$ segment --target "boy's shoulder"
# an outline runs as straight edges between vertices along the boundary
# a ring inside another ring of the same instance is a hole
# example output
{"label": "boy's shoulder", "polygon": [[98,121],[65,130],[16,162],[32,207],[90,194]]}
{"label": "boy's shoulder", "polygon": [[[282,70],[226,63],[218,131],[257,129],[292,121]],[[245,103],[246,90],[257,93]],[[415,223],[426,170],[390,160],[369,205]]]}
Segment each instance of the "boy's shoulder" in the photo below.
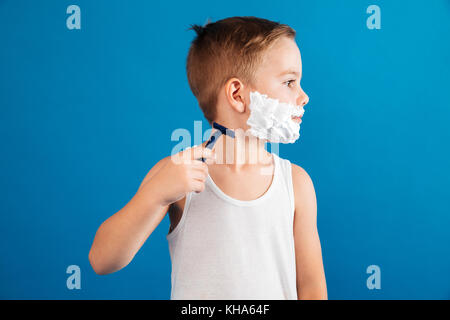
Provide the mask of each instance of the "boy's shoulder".
{"label": "boy's shoulder", "polygon": [[311,177],[309,175],[306,170],[302,167],[298,165],[291,162],[292,173],[293,179],[296,179],[300,181],[307,182],[308,180],[312,181]]}
{"label": "boy's shoulder", "polygon": [[315,202],[315,191],[313,182],[310,176],[306,170],[301,166],[296,164],[289,160],[278,156],[282,162],[289,163],[291,164],[292,181],[292,185],[294,190],[294,194],[296,206],[298,204]]}
{"label": "boy's shoulder", "polygon": [[284,158],[279,155],[275,153],[271,153],[275,156],[279,158],[280,162],[285,164],[289,164],[291,165],[292,177],[298,180],[311,180],[310,176],[304,168],[294,163],[288,159]]}
{"label": "boy's shoulder", "polygon": [[[294,190],[294,200],[296,209],[300,209],[302,212],[304,208],[314,208],[316,201],[316,193],[314,189],[314,185],[311,178],[306,170],[300,166],[296,164],[291,162],[292,178],[292,186]],[[305,210],[309,212],[314,212],[314,210]]]}

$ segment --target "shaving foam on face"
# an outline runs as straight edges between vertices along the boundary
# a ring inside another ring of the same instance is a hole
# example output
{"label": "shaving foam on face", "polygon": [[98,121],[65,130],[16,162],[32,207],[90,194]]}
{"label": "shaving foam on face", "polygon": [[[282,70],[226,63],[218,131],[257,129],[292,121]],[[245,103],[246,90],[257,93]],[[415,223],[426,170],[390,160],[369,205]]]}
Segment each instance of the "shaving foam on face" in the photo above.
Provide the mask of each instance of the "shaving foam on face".
{"label": "shaving foam on face", "polygon": [[281,143],[293,143],[299,138],[300,124],[294,121],[291,117],[294,116],[302,116],[305,111],[303,107],[281,102],[277,99],[270,98],[266,95],[255,91],[250,93],[250,103],[249,107],[250,111],[250,116],[246,123],[250,126],[249,133],[261,139],[265,139],[270,142]]}

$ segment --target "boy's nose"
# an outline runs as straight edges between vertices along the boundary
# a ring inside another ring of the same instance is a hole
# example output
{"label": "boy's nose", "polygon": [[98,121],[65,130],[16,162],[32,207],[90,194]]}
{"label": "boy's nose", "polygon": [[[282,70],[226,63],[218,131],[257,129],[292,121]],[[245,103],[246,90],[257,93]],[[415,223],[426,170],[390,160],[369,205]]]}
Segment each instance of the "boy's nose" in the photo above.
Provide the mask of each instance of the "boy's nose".
{"label": "boy's nose", "polygon": [[306,103],[307,105],[309,101],[309,97],[301,88],[300,91],[301,89],[300,95],[297,101],[298,103],[298,105],[302,106],[302,107],[306,105]]}

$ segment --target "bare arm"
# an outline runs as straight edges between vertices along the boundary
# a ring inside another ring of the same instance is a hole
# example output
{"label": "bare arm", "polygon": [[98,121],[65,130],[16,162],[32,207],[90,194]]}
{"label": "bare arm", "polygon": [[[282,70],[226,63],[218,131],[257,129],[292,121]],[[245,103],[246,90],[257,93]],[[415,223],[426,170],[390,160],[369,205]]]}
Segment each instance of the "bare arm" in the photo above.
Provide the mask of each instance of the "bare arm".
{"label": "bare arm", "polygon": [[107,274],[119,270],[128,265],[138,251],[165,216],[171,204],[185,197],[187,193],[192,191],[201,192],[204,188],[204,184],[208,171],[207,164],[195,159],[203,157],[207,159],[207,163],[211,163],[214,152],[201,146],[183,151],[177,155],[184,154],[192,161],[173,161],[174,157],[167,157],[161,160],[151,169],[142,182],[136,194],[122,209],[103,222],[97,231],[89,255],[90,263],[97,274]]}
{"label": "bare arm", "polygon": [[298,299],[306,300],[327,299],[327,292],[325,276],[323,265],[321,247],[317,226],[317,208],[316,197],[314,187],[311,179],[305,170],[296,165],[292,164],[292,172],[295,200],[294,236],[295,242]]}
{"label": "bare arm", "polygon": [[130,262],[146,240],[163,219],[168,209],[169,205],[162,205],[155,188],[157,187],[154,183],[150,183],[151,179],[164,165],[169,158],[164,158],[157,163],[148,173],[142,182],[136,194],[122,209],[102,223],[97,232],[89,254],[89,259],[94,271],[98,274],[106,274],[114,272],[123,268]]}

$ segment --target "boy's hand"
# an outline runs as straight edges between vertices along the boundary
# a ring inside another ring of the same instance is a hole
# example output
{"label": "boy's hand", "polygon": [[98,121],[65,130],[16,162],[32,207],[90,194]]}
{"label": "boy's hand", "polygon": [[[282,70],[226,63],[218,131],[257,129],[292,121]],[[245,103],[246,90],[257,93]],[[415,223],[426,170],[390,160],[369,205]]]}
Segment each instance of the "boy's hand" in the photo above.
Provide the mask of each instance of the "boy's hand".
{"label": "boy's hand", "polygon": [[[154,176],[151,180],[157,188],[161,205],[166,206],[171,204],[183,198],[188,193],[192,191],[199,193],[204,190],[204,186],[208,173],[208,165],[214,163],[215,159],[215,152],[201,145],[192,147],[171,156],[167,158],[163,166]],[[206,159],[205,163],[200,160],[202,157]]]}

